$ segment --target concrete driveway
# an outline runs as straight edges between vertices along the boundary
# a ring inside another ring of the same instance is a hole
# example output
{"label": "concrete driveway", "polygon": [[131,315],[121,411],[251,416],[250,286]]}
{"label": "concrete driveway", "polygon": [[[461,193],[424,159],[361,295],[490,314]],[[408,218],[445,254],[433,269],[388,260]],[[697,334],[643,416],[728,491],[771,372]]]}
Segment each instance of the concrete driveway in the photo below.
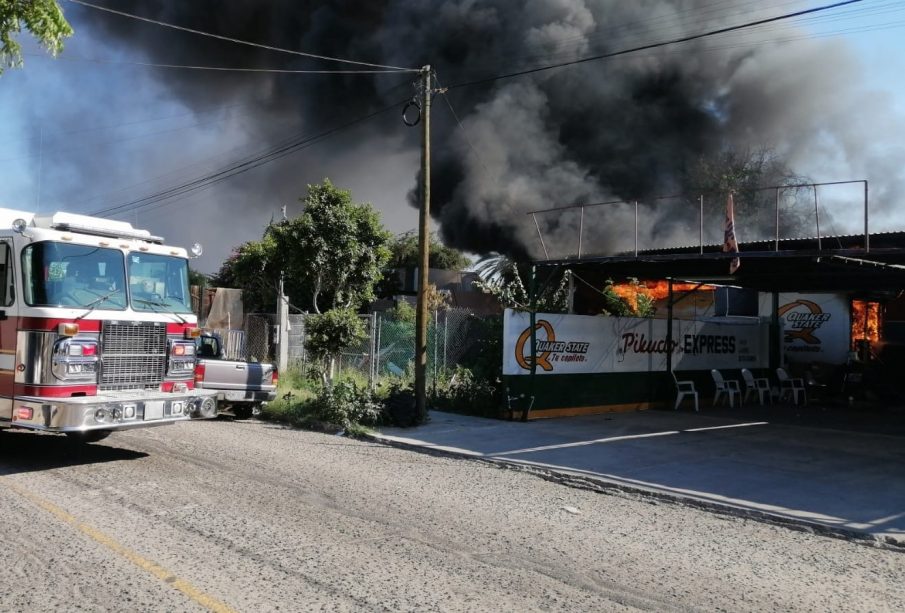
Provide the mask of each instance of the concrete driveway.
{"label": "concrete driveway", "polygon": [[522,465],[598,483],[672,497],[707,506],[716,505],[735,512],[806,525],[843,534],[858,534],[905,546],[905,431],[882,417],[852,421],[849,413],[785,407],[695,413],[652,410],[648,411],[521,422],[507,422],[432,411],[429,424],[411,429],[383,428],[378,436],[388,441]]}

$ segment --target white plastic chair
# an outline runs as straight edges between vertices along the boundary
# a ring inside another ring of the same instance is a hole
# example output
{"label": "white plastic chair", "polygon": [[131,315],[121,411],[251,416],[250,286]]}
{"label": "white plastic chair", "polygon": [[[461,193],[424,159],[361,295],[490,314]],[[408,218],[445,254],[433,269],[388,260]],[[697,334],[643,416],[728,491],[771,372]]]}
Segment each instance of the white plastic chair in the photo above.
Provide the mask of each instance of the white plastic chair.
{"label": "white plastic chair", "polygon": [[749,369],[740,369],[746,386],[743,402],[748,402],[750,395],[755,394],[759,395],[759,402],[762,407],[765,403],[765,397],[772,405],[772,399],[769,381],[767,378],[755,378]]}
{"label": "white plastic chair", "polygon": [[780,401],[791,394],[794,404],[799,405],[799,394],[803,404],[807,405],[806,389],[802,378],[793,378],[789,376],[783,368],[777,368],[776,371],[780,386]]}
{"label": "white plastic chair", "polygon": [[734,407],[734,399],[738,396],[740,400],[740,390],[738,381],[734,380],[724,380],[721,374],[717,369],[712,369],[711,374],[715,384],[715,392],[713,404],[715,407],[718,403],[720,398],[723,394],[727,395],[730,408]]}
{"label": "white plastic chair", "polygon": [[670,372],[673,378],[676,386],[676,401],[674,406],[674,410],[677,410],[686,396],[689,396],[693,398],[694,402],[695,412],[699,411],[699,403],[698,394],[693,381],[687,380],[683,381],[679,381],[676,376],[675,372]]}

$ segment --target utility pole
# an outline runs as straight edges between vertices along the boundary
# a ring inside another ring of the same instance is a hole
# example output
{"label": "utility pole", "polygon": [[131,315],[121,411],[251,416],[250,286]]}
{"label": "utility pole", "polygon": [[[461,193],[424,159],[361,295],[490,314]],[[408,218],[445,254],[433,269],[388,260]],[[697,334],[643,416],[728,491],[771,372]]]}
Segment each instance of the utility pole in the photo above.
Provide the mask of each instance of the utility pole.
{"label": "utility pole", "polygon": [[427,333],[429,316],[427,300],[428,273],[429,269],[430,222],[430,115],[431,93],[431,69],[429,64],[421,68],[421,92],[422,97],[420,119],[422,127],[421,204],[419,218],[419,278],[416,319],[415,380],[416,411],[419,422],[423,422],[427,416],[426,389],[427,353]]}
{"label": "utility pole", "polygon": [[[278,301],[277,304],[278,328],[278,344],[277,367],[279,372],[286,372],[288,365],[288,333],[289,329],[288,320],[288,301],[284,291],[284,273],[281,269],[280,275]],[[287,222],[287,208],[284,204],[282,208],[282,222]]]}

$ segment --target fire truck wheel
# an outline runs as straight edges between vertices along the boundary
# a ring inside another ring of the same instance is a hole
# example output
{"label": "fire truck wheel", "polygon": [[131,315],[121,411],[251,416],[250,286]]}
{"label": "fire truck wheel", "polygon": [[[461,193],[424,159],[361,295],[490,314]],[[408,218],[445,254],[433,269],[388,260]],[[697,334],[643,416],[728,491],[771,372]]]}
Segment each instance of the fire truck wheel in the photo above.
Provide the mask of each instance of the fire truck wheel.
{"label": "fire truck wheel", "polygon": [[84,444],[96,442],[104,439],[110,435],[113,432],[109,430],[90,430],[92,431],[80,432],[67,432],[66,435],[69,440],[75,443],[84,443]]}

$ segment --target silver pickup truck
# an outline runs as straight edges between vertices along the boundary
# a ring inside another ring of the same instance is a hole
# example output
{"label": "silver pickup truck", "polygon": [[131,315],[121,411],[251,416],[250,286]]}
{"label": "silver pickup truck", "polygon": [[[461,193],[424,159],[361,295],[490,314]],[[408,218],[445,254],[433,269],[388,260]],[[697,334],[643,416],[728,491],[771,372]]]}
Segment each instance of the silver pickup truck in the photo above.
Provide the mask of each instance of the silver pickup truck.
{"label": "silver pickup truck", "polygon": [[237,418],[246,419],[258,413],[265,404],[275,398],[278,379],[277,369],[273,364],[229,360],[223,359],[223,349],[221,339],[216,334],[203,333],[196,341],[197,360],[195,374],[195,387],[207,390],[217,390],[218,408],[230,410]]}

